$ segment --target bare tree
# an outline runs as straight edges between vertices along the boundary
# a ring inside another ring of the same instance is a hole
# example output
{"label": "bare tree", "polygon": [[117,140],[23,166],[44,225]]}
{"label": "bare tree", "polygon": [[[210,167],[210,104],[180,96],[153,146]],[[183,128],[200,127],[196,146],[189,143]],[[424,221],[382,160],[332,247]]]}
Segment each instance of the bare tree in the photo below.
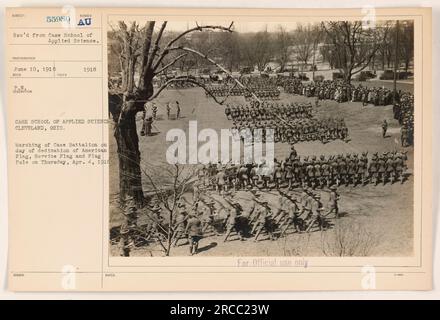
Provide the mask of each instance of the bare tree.
{"label": "bare tree", "polygon": [[414,26],[413,21],[404,21],[402,30],[400,33],[400,46],[399,50],[401,58],[405,65],[405,71],[407,72],[410,64],[413,58],[414,52]]}
{"label": "bare tree", "polygon": [[280,67],[280,72],[283,72],[289,60],[291,43],[292,43],[290,34],[287,31],[283,25],[279,25],[274,39],[274,45],[275,59],[278,63]]}
{"label": "bare tree", "polygon": [[259,71],[264,71],[267,65],[270,61],[272,57],[272,41],[269,33],[265,30],[266,31],[260,31],[254,34],[250,35],[243,35],[242,40],[241,46],[245,60],[249,66],[254,67],[256,66]]}
{"label": "bare tree", "polygon": [[216,38],[215,47],[218,54],[222,59],[222,63],[231,71],[240,69],[240,62],[241,58],[240,49],[240,37],[238,33],[220,33]]}
{"label": "bare tree", "polygon": [[295,48],[294,50],[297,61],[301,62],[303,64],[303,68],[307,65],[312,56],[314,48],[314,43],[316,38],[315,36],[316,32],[314,28],[309,24],[305,26],[301,24],[299,24],[294,34],[294,38]]}
{"label": "bare tree", "polygon": [[313,42],[312,61],[312,72],[313,70],[312,77],[313,82],[315,79],[315,72],[317,69],[316,62],[316,58],[317,48],[322,36],[322,28],[319,27],[321,26],[315,25],[313,28]]}
{"label": "bare tree", "polygon": [[147,209],[145,214],[148,221],[154,224],[154,230],[139,230],[147,240],[151,237],[152,231],[154,239],[160,246],[166,256],[170,256],[172,244],[175,240],[177,224],[176,220],[177,208],[178,202],[182,200],[183,195],[191,190],[192,185],[196,177],[196,168],[189,166],[174,165],[154,166],[146,164],[142,166],[142,172],[147,181],[150,186],[150,195],[162,209],[162,214],[158,216]]}
{"label": "bare tree", "polygon": [[319,48],[319,52],[322,57],[323,61],[323,62],[327,62],[329,65],[330,69],[334,69],[337,65],[337,60],[335,55],[333,51],[332,50],[332,45],[328,43],[327,37],[324,37],[323,41],[323,45]]}
{"label": "bare tree", "polygon": [[[167,70],[189,54],[195,55],[215,65],[224,71],[228,72],[204,53],[197,50],[180,44],[181,40],[192,33],[207,30],[212,30],[228,32],[232,32],[233,22],[229,26],[213,25],[198,25],[174,36],[169,41],[165,42],[164,33],[167,25],[166,21],[161,24],[159,30],[155,32],[155,21],[148,21],[142,29],[135,21],[129,26],[121,20],[117,34],[121,46],[122,86],[117,90],[109,90],[109,109],[115,124],[114,134],[117,144],[119,163],[119,178],[120,198],[122,202],[128,197],[132,197],[140,208],[144,203],[140,163],[141,157],[139,149],[139,139],[136,128],[136,115],[143,110],[145,103],[154,99],[167,87],[174,82],[185,81],[192,83],[207,90],[205,86],[197,81],[194,76],[170,76],[156,91],[153,86],[154,77],[167,74]],[[237,85],[244,87],[236,78]],[[216,102],[221,103],[216,97],[212,96]]]}
{"label": "bare tree", "polygon": [[365,28],[361,21],[331,21],[329,22],[322,22],[322,27],[326,34],[328,39],[332,46],[332,50],[336,55],[338,64],[344,77],[344,81],[350,82],[353,76],[368,67],[378,51],[384,39],[386,39],[389,29],[388,23],[374,28]]}
{"label": "bare tree", "polygon": [[391,62],[392,58],[392,52],[394,52],[394,43],[393,38],[394,40],[394,36],[393,34],[394,30],[391,30],[391,31],[387,33],[387,36],[383,38],[378,50],[377,54],[381,64],[381,68],[383,71],[386,67],[390,67]]}
{"label": "bare tree", "polygon": [[341,257],[348,256],[366,256],[370,255],[372,251],[380,242],[380,235],[371,232],[363,227],[359,224],[347,222],[337,222],[332,230],[323,232],[321,234],[321,249],[324,255],[329,256],[337,256]]}

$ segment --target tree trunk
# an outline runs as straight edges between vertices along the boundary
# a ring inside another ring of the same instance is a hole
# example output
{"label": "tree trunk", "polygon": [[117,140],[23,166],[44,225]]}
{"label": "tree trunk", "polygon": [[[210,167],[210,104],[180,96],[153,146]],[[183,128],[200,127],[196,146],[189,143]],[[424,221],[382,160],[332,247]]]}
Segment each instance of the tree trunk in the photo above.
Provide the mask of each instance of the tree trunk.
{"label": "tree trunk", "polygon": [[126,104],[132,104],[136,102],[132,101],[123,101],[119,96],[110,95],[110,111],[113,117],[115,124],[114,135],[117,145],[119,168],[119,195],[120,203],[124,204],[128,199],[132,198],[137,207],[141,208],[144,204],[144,197],[142,189],[140,159],[139,140],[137,132],[136,121],[136,117],[137,111],[132,108],[127,108]]}
{"label": "tree trunk", "polygon": [[348,84],[350,84],[351,83],[352,73],[351,71],[345,71],[344,74],[344,81]]}

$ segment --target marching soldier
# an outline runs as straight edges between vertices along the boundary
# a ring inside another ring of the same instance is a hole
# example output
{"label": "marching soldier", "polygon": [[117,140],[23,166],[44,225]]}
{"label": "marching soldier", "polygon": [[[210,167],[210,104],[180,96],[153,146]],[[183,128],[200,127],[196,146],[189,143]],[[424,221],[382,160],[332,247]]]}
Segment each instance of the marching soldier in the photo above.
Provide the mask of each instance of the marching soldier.
{"label": "marching soldier", "polygon": [[178,101],[176,101],[176,118],[179,119],[180,117],[181,110],[180,105]]}
{"label": "marching soldier", "polygon": [[162,213],[162,209],[157,203],[150,209],[152,213],[151,217],[152,221],[151,229],[154,234],[158,237],[160,237],[161,232],[163,231],[162,228],[163,218]]}
{"label": "marching soldier", "polygon": [[200,220],[196,215],[197,214],[193,211],[192,211],[189,216],[186,227],[185,232],[185,233],[189,235],[190,247],[190,254],[193,255],[198,253],[198,249],[199,241],[201,240],[202,236],[202,224]]}
{"label": "marching soldier", "polygon": [[382,124],[382,135],[384,139],[386,136],[387,131],[388,127],[388,123],[387,122],[385,118]]}
{"label": "marching soldier", "polygon": [[167,102],[166,107],[167,118],[169,121],[170,117],[170,110],[171,112],[170,102]]}
{"label": "marching soldier", "polygon": [[228,218],[227,216],[226,221],[226,234],[224,240],[225,243],[232,232],[233,231],[234,231],[238,234],[241,241],[244,241],[243,233],[238,227],[238,218],[240,215],[242,211],[242,209],[239,203],[235,201],[229,201],[227,200],[229,203],[231,207],[229,210]]}
{"label": "marching soldier", "polygon": [[284,217],[284,221],[283,219],[280,224],[278,220],[278,226],[281,231],[280,237],[284,236],[284,235],[290,226],[293,225],[295,229],[298,233],[302,232],[303,222],[301,218],[299,218],[299,209],[296,198],[292,196],[282,194],[282,196],[286,198],[287,202],[283,210],[287,213]]}
{"label": "marching soldier", "polygon": [[158,108],[156,104],[153,101],[152,106],[152,119],[155,120],[157,119],[157,112]]}
{"label": "marching soldier", "polygon": [[386,171],[385,174],[384,182],[390,180],[391,183],[393,183],[393,179],[395,178],[395,172],[393,158],[394,158],[393,154],[391,154],[386,157],[385,162]]}
{"label": "marching soldier", "polygon": [[266,230],[269,234],[271,240],[275,240],[275,237],[273,232],[274,226],[274,224],[271,218],[271,213],[270,208],[267,201],[262,201],[262,206],[259,208],[258,213],[258,217],[253,229],[256,233],[255,232],[254,242],[257,242],[259,236],[263,230]]}
{"label": "marching soldier", "polygon": [[302,206],[300,216],[305,217],[302,219],[307,220],[310,218],[312,211],[312,204],[314,200],[313,197],[313,189],[311,188],[307,188],[307,190],[304,190],[301,197],[301,204]]}
{"label": "marching soldier", "polygon": [[338,202],[340,198],[340,196],[337,192],[337,187],[335,186],[331,186],[330,189],[331,191],[329,197],[329,210],[326,214],[325,216],[327,216],[334,212],[336,220],[337,219],[339,218],[339,209]]}
{"label": "marching soldier", "polygon": [[152,132],[152,130],[153,118],[150,116],[148,116],[144,119],[143,126],[141,133],[141,136],[151,136]]}
{"label": "marching soldier", "polygon": [[317,224],[318,226],[320,231],[322,231],[326,228],[325,225],[325,221],[321,214],[322,210],[323,210],[321,200],[320,202],[321,197],[319,194],[315,194],[313,198],[315,199],[312,203],[312,214],[309,223],[307,227],[306,232],[309,232],[314,225]]}
{"label": "marching soldier", "polygon": [[359,182],[363,185],[365,185],[366,181],[366,174],[368,166],[368,162],[367,153],[363,151],[362,156],[359,160],[357,168],[357,181],[361,181]]}
{"label": "marching soldier", "polygon": [[377,177],[376,186],[378,181],[382,181],[383,185],[385,185],[386,181],[386,167],[385,158],[385,154],[382,155],[382,156],[378,158],[377,163]]}

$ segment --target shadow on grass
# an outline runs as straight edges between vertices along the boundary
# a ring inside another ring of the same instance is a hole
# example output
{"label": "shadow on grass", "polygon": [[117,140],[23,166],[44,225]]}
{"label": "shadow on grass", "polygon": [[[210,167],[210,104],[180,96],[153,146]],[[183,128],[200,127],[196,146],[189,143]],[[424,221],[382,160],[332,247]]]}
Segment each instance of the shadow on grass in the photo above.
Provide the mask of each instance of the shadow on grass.
{"label": "shadow on grass", "polygon": [[202,252],[207,251],[217,246],[217,242],[211,242],[210,244],[205,246],[198,249],[198,253]]}

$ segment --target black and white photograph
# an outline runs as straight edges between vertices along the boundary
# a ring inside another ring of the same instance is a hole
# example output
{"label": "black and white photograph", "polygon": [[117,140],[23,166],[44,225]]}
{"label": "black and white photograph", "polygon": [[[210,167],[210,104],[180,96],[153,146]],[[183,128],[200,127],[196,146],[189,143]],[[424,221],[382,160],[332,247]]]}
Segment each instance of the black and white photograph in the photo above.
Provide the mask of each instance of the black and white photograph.
{"label": "black and white photograph", "polygon": [[109,127],[110,226],[110,255],[126,257],[200,256],[408,257],[414,255],[414,25],[412,20],[281,22],[199,21],[149,21],[147,17],[109,18],[107,37],[109,112],[112,123]]}

